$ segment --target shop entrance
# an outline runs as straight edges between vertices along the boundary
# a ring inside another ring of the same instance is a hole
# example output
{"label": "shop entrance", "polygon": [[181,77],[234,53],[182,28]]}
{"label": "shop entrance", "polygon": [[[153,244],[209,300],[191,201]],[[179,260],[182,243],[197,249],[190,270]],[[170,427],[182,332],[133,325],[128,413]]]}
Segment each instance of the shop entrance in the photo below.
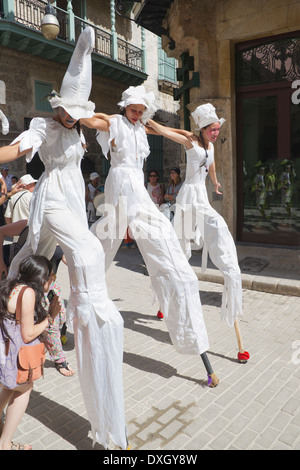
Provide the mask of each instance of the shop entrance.
{"label": "shop entrance", "polygon": [[300,34],[296,36],[283,36],[270,39],[262,44],[258,42],[238,44],[236,53],[237,87],[237,159],[238,181],[237,189],[238,213],[238,241],[296,246],[300,244],[300,80],[299,60],[300,50]]}

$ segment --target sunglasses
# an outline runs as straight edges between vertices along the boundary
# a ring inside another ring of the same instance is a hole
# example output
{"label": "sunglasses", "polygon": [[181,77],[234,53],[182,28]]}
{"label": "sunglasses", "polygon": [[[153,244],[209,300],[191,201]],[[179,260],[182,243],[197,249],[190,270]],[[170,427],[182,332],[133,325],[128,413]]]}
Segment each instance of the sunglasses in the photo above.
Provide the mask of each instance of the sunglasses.
{"label": "sunglasses", "polygon": [[154,174],[150,174],[149,177],[158,177],[158,176]]}

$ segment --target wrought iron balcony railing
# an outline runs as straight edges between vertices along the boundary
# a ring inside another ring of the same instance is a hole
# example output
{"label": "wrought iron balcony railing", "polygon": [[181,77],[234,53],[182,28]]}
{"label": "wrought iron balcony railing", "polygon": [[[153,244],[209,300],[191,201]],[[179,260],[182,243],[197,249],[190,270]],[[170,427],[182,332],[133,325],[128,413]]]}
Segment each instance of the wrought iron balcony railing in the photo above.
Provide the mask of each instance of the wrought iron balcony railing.
{"label": "wrought iron balcony railing", "polygon": [[[143,50],[117,37],[113,37],[111,33],[78,17],[71,13],[53,5],[56,10],[60,28],[58,39],[68,42],[76,42],[81,31],[88,25],[92,27],[95,31],[95,45],[94,52],[104,57],[113,59],[120,63],[138,71],[143,72]],[[40,26],[45,13],[45,9],[47,2],[43,0],[14,0],[14,7],[13,18],[11,10],[9,14],[9,20],[12,20],[16,23],[37,31],[41,31]],[[0,21],[8,16],[7,13],[12,4],[12,0],[0,0]],[[116,49],[114,49],[113,42],[116,42]]]}

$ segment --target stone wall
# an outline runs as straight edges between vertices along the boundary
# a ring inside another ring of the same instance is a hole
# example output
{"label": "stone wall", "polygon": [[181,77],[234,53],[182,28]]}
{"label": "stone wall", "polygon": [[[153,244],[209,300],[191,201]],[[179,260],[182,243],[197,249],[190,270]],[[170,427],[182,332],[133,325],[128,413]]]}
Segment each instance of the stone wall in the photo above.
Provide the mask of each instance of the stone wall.
{"label": "stone wall", "polygon": [[[37,111],[35,105],[35,80],[43,81],[52,84],[54,89],[59,92],[62,80],[68,65],[46,60],[31,54],[26,54],[7,47],[0,46],[0,80],[5,86],[6,104],[1,104],[1,108],[10,121],[10,133],[6,136],[0,135],[0,146],[7,145],[24,130],[24,118],[43,117],[51,117],[54,113]],[[169,126],[178,127],[177,111],[179,106],[178,102],[174,101],[172,96],[158,90],[158,52],[157,37],[149,31],[145,31],[145,36],[148,77],[144,84],[145,88],[154,92],[158,108],[164,112],[164,123]],[[121,98],[122,92],[131,84],[126,84],[97,75],[93,75],[93,84],[90,98],[96,105],[96,111],[111,114],[118,113],[119,109],[117,105]],[[111,27],[110,4],[107,0],[92,0],[87,3],[87,20],[110,32]],[[115,14],[115,26],[118,37],[130,42],[138,47],[142,47],[141,29],[134,22]],[[88,147],[83,166],[87,168],[91,167],[102,174],[102,163],[101,150],[95,139],[96,132],[85,128],[84,132],[88,143]],[[167,174],[170,167],[181,164],[182,155],[180,146],[164,139],[163,159],[165,164]],[[21,176],[26,170],[25,156],[18,160],[8,164],[11,173]],[[87,180],[89,171],[84,175]]]}
{"label": "stone wall", "polygon": [[[215,148],[215,155],[218,178],[222,184],[223,196],[222,200],[213,201],[212,187],[208,184],[208,193],[213,206],[222,214],[227,222],[232,233],[235,234],[236,202],[238,195],[236,191],[236,127],[235,104],[235,67],[234,46],[238,42],[300,30],[300,2],[296,0],[181,0],[174,0],[163,25],[169,28],[170,34],[176,45],[174,50],[168,51],[168,39],[163,37],[162,44],[168,55],[180,59],[180,55],[185,52],[194,57],[195,70],[200,73],[200,87],[191,89],[189,110],[192,112],[198,106],[210,101],[216,108],[218,116],[226,119]],[[183,111],[182,106],[179,113],[181,123],[183,123]],[[190,128],[194,129],[193,121]]]}
{"label": "stone wall", "polygon": [[[56,91],[60,90],[61,83],[67,68],[67,64],[63,65],[52,61],[44,60],[29,54],[24,54],[8,48],[0,46],[0,64],[6,64],[0,67],[0,81],[5,82],[6,94],[6,104],[1,104],[1,108],[5,115],[9,118],[10,124],[10,132],[5,136],[0,133],[0,146],[7,145],[18,135],[24,131],[24,118],[32,118],[37,116],[44,117],[49,117],[53,116],[53,112],[45,112],[37,111],[35,107],[35,92],[34,81],[38,80],[51,83]],[[93,85],[90,99],[95,102],[97,111],[112,114],[118,111],[116,104],[119,100],[125,85],[113,80],[109,80],[99,76],[93,75]],[[101,153],[100,148],[95,139],[95,131],[83,129],[89,144],[86,155],[94,164],[96,171],[101,171],[102,165],[99,158]],[[25,156],[15,161],[8,164],[11,173],[20,176],[26,171],[26,165]]]}

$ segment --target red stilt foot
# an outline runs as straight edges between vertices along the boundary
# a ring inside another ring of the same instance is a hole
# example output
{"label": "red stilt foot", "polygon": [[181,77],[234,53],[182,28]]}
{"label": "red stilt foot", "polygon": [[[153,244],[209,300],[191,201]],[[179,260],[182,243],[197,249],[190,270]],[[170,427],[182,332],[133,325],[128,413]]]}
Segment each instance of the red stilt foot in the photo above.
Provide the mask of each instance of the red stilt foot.
{"label": "red stilt foot", "polygon": [[239,361],[244,363],[248,361],[250,358],[250,354],[246,351],[242,352],[244,353],[238,353],[238,359]]}
{"label": "red stilt foot", "polygon": [[158,311],[157,314],[157,318],[162,319],[163,319],[163,313],[160,311]]}

